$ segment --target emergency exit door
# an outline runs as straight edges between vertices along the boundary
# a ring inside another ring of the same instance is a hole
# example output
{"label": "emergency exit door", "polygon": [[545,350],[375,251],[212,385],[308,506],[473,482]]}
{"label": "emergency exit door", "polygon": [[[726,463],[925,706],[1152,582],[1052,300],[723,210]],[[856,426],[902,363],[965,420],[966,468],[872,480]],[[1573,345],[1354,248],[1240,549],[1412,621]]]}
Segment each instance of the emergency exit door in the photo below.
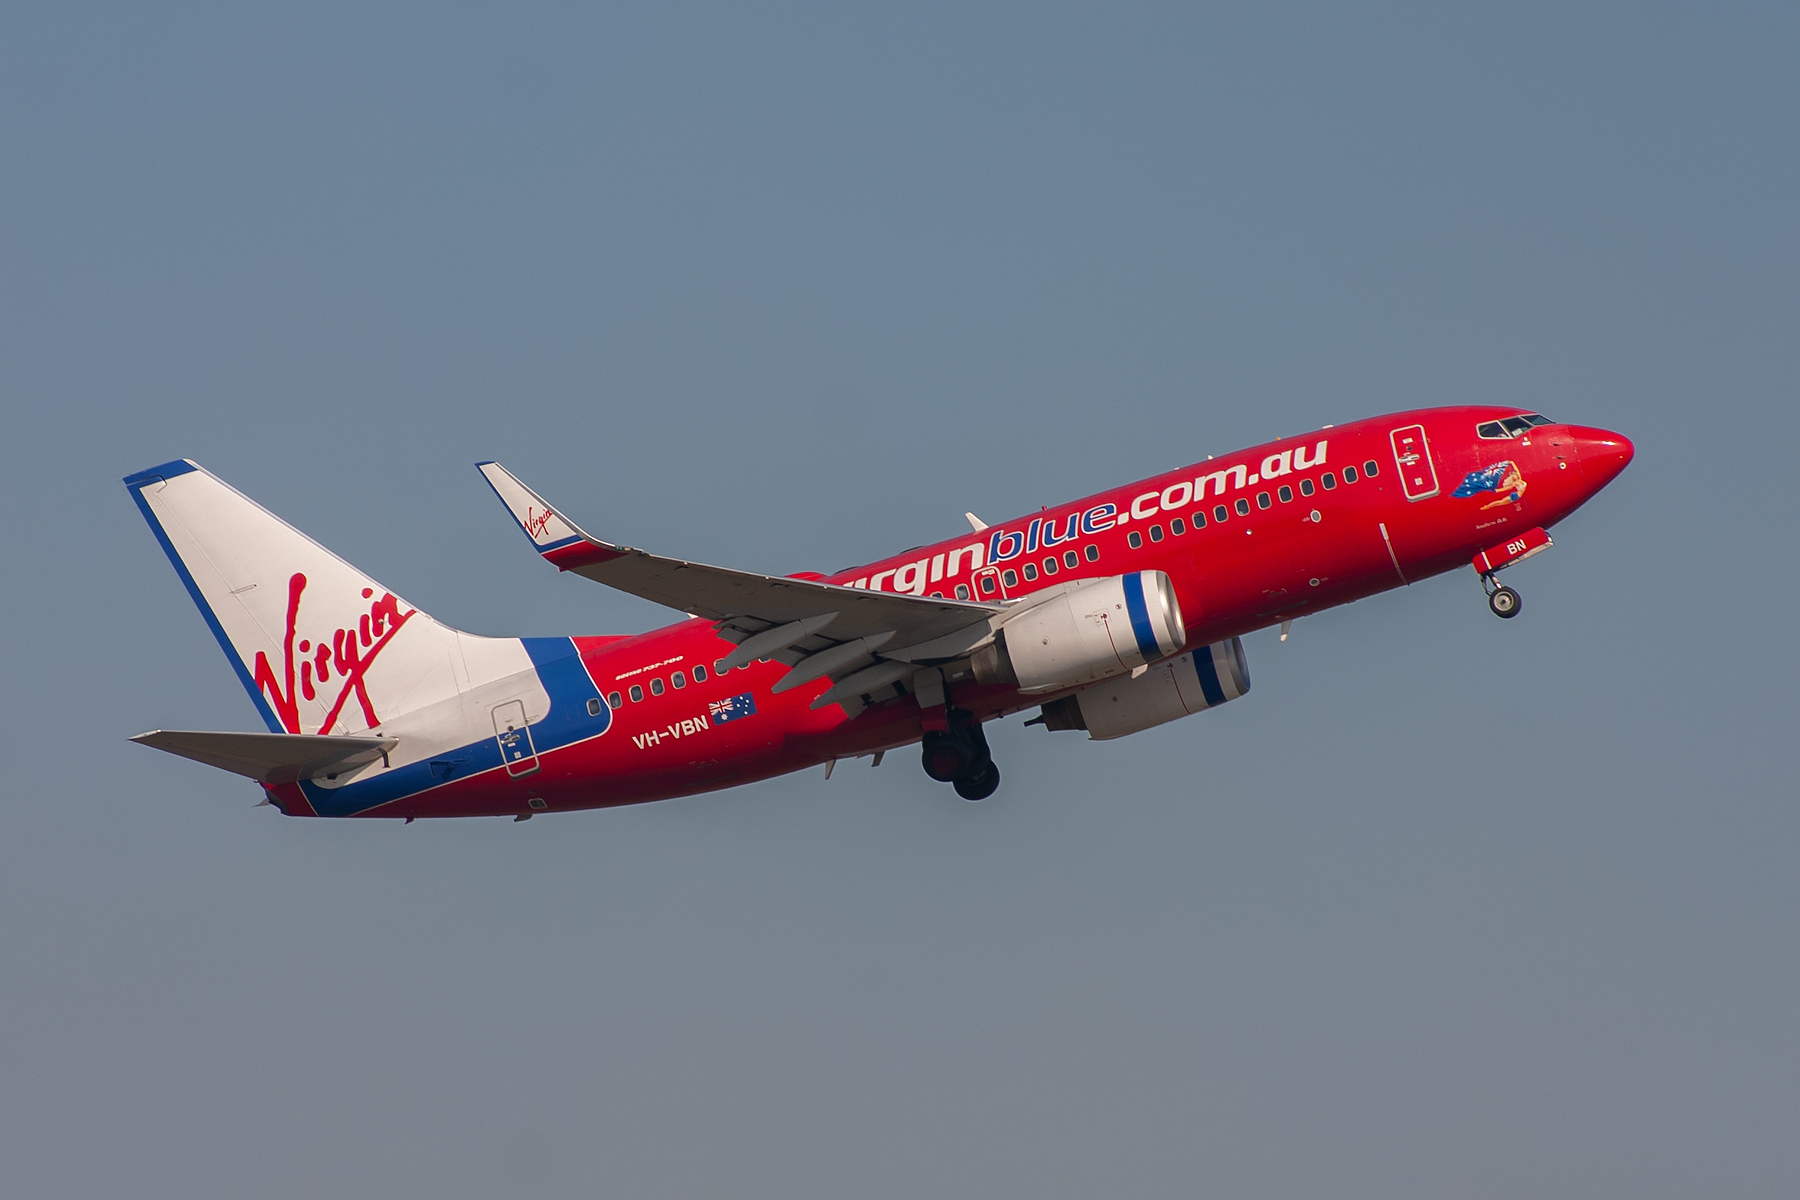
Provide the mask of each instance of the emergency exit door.
{"label": "emergency exit door", "polygon": [[493,721],[502,759],[509,775],[515,777],[526,775],[538,770],[540,765],[533,744],[522,701],[514,700],[493,708]]}
{"label": "emergency exit door", "polygon": [[1404,494],[1409,501],[1417,501],[1436,496],[1440,491],[1424,428],[1415,424],[1390,431],[1390,440],[1396,466],[1399,472]]}

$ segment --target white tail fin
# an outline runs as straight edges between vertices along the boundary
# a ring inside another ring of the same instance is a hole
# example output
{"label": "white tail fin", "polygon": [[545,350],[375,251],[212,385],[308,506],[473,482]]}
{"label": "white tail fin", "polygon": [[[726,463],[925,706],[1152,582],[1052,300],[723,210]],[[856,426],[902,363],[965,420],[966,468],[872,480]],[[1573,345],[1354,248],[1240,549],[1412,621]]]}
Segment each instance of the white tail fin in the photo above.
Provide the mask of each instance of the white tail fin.
{"label": "white tail fin", "polygon": [[124,480],[273,733],[353,733],[374,728],[398,715],[456,695],[468,685],[473,667],[480,683],[530,666],[518,640],[475,638],[444,626],[192,462],[182,460],[134,474]]}

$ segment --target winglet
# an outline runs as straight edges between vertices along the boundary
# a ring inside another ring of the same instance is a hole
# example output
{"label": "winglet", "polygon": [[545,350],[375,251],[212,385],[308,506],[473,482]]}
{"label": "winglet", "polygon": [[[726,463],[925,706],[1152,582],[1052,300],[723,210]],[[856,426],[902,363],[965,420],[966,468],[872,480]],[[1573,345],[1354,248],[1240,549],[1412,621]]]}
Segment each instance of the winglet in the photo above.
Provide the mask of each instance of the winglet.
{"label": "winglet", "polygon": [[619,557],[624,551],[593,538],[546,503],[540,496],[495,461],[475,464],[542,557],[564,571]]}

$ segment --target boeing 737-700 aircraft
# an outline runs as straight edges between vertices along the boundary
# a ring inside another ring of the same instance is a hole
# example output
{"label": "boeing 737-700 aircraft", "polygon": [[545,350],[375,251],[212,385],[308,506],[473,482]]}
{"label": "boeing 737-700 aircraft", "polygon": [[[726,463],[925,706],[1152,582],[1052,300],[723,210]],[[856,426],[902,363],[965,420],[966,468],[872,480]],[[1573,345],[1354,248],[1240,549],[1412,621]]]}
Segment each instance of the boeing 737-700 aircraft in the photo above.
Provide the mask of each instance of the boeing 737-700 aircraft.
{"label": "boeing 737-700 aircraft", "polygon": [[133,740],[258,780],[272,805],[290,816],[403,818],[533,814],[638,803],[714,790],[922,742],[923,770],[971,801],[992,795],[1000,780],[982,723],[1038,706],[1033,724],[1110,740],[1238,699],[1250,686],[1240,635],[1472,564],[1498,617],[1516,617],[1521,599],[1494,576],[1552,545],[1547,531],[1611,482],[1634,456],[1626,437],[1510,408],[1456,406],[1380,417],[1261,445],[990,527],[968,513],[971,534],[833,574],[779,577],[668,558],[591,536],[496,462],[478,467],[541,556],[557,568],[687,613],[681,621],[640,635],[509,638],[478,637],[441,624],[189,460],[150,468],[124,481],[260,713],[268,732],[154,731]]}

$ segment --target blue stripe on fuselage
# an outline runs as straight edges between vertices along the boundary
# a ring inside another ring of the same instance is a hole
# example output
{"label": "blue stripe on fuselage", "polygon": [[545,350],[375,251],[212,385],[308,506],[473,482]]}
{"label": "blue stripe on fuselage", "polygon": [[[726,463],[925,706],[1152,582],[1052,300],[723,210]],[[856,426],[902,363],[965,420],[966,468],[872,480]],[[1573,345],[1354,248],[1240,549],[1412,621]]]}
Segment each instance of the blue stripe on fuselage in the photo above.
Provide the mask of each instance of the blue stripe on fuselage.
{"label": "blue stripe on fuselage", "polygon": [[[532,661],[537,676],[551,699],[549,712],[528,728],[538,756],[606,733],[614,716],[590,677],[570,638],[519,638]],[[477,741],[342,787],[328,788],[306,780],[299,785],[316,812],[323,817],[346,817],[450,783],[504,766],[497,738],[486,735]],[[589,715],[588,701],[599,700],[599,715]]]}

